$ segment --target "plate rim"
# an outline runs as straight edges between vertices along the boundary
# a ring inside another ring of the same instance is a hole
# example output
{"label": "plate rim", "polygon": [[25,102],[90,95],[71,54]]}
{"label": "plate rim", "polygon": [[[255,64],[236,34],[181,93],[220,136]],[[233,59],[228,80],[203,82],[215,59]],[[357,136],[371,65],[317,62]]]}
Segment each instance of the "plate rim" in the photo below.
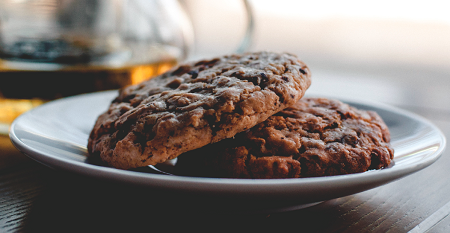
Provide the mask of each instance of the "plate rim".
{"label": "plate rim", "polygon": [[[17,130],[20,130],[22,119],[32,114],[38,109],[46,108],[49,106],[66,102],[69,100],[75,101],[82,97],[109,95],[113,96],[114,91],[107,91],[84,94],[63,98],[46,103],[21,115],[11,124],[9,136],[14,146],[20,151],[29,157],[38,162],[51,167],[64,170],[83,175],[92,176],[93,171],[96,178],[118,181],[128,183],[133,180],[131,184],[167,189],[174,189],[178,190],[177,185],[184,183],[184,186],[192,186],[188,191],[203,192],[208,188],[208,192],[214,191],[231,193],[235,192],[242,193],[239,188],[245,188],[246,192],[253,190],[251,193],[260,191],[269,187],[279,187],[295,189],[301,186],[317,186],[331,183],[354,182],[370,179],[373,182],[388,183],[426,168],[440,158],[446,146],[446,140],[445,136],[439,128],[427,119],[419,115],[387,104],[364,100],[350,100],[345,98],[335,97],[324,95],[305,95],[305,97],[315,96],[329,98],[334,98],[346,103],[363,105],[382,109],[412,118],[431,127],[439,136],[440,140],[437,150],[433,152],[424,158],[420,159],[421,163],[388,168],[361,173],[320,177],[297,178],[285,179],[246,179],[170,176],[161,174],[155,174],[121,170],[113,168],[99,166],[48,154],[30,146],[23,142],[17,134]],[[390,174],[395,167],[395,175]],[[385,177],[390,177],[387,181]],[[156,182],[151,186],[151,182]]]}

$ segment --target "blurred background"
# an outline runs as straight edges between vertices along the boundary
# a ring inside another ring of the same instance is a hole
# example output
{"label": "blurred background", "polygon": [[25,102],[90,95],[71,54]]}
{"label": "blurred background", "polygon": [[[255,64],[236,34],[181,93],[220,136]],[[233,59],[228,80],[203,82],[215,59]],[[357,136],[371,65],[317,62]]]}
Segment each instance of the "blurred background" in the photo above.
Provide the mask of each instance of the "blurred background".
{"label": "blurred background", "polygon": [[[1,0],[0,5],[0,107],[0,131],[6,132],[9,122],[24,111],[50,100],[82,93],[120,88],[165,71],[178,62],[212,57],[235,52],[245,35],[249,17],[246,13],[245,0],[171,0],[161,1],[125,0]],[[267,50],[292,53],[297,55],[311,67],[313,83],[307,94],[314,95],[326,95],[346,99],[357,99],[382,102],[423,113],[438,119],[450,113],[450,14],[450,2],[443,0],[413,1],[401,0],[360,1],[354,0],[321,0],[311,1],[279,0],[248,0],[252,18],[253,33],[247,51]],[[41,34],[34,34],[38,39],[22,39],[42,28]]]}
{"label": "blurred background", "polygon": [[[249,50],[255,51],[260,50],[284,51],[296,54],[311,67],[313,84],[307,93],[314,94],[326,94],[346,98],[354,98],[385,102],[409,109],[421,108],[416,111],[434,111],[436,117],[447,114],[450,106],[450,16],[450,2],[443,0],[417,1],[397,0],[364,1],[350,0],[335,1],[331,0],[304,1],[283,0],[252,0],[252,4],[255,18],[255,34]],[[186,0],[196,32],[196,53],[201,54],[209,54],[213,55],[226,53],[229,48],[228,44],[237,44],[245,29],[243,8],[240,1],[229,1],[225,4],[203,0]]]}

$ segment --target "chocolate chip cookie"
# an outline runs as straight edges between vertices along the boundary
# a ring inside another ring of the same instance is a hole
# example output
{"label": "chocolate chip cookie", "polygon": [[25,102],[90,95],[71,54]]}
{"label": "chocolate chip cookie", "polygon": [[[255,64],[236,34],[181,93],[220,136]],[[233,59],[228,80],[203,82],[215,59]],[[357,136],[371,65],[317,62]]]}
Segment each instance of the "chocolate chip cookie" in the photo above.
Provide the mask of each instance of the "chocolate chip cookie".
{"label": "chocolate chip cookie", "polygon": [[178,157],[176,168],[177,173],[184,175],[218,177],[241,178],[289,178],[327,176],[362,172],[372,169],[380,169],[388,166],[393,158],[394,153],[390,143],[390,134],[387,127],[379,115],[372,111],[359,110],[336,100],[321,98],[303,98],[294,105],[270,117],[265,121],[246,131],[238,134],[232,139],[227,139],[215,144],[191,151]]}
{"label": "chocolate chip cookie", "polygon": [[254,126],[283,109],[296,103],[304,94],[311,83],[310,69],[295,56],[285,53],[257,52],[238,55],[231,55],[184,64],[166,73],[137,85],[130,86],[120,90],[118,97],[113,101],[106,112],[99,116],[89,137],[88,146],[89,157],[116,168],[125,169],[157,164],[176,157],[183,153],[233,136]]}

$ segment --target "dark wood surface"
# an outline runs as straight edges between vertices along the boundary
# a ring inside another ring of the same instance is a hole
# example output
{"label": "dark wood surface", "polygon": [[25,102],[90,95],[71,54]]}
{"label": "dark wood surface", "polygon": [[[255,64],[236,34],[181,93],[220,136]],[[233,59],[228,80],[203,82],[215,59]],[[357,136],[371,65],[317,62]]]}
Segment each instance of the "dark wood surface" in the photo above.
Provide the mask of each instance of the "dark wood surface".
{"label": "dark wood surface", "polygon": [[[446,149],[441,158],[429,167],[404,178],[380,187],[360,193],[327,201],[305,209],[278,213],[246,213],[196,210],[195,205],[168,205],[163,193],[156,194],[151,190],[110,183],[51,169],[30,159],[16,150],[11,144],[8,137],[2,135],[0,142],[0,232],[127,232],[163,230],[170,231],[180,230],[233,231],[247,231],[251,232],[264,231],[280,232],[281,229],[293,229],[299,232],[409,232],[450,232],[450,181],[450,154]],[[409,98],[397,98],[385,99],[386,95],[378,95],[375,89],[367,90],[368,98],[389,103],[424,116],[438,126],[449,139],[450,135],[450,105],[446,106],[450,80],[448,76],[443,74],[435,79],[422,80],[420,74],[415,81],[400,71],[381,75],[387,78],[376,80],[390,86],[396,86]],[[428,104],[418,101],[425,98],[434,102]],[[325,73],[318,72],[318,84]],[[360,86],[365,87],[363,78]],[[352,89],[345,93],[352,95]]]}

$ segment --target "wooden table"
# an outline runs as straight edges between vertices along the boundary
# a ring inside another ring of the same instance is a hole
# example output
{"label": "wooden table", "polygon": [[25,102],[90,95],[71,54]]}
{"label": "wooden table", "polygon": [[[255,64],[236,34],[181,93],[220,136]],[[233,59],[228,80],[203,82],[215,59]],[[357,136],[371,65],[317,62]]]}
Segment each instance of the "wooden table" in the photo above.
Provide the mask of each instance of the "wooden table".
{"label": "wooden table", "polygon": [[[235,231],[264,231],[281,232],[280,228],[304,232],[407,232],[411,230],[415,232],[450,232],[450,181],[450,155],[447,149],[438,161],[425,169],[399,180],[383,186],[357,194],[323,202],[308,208],[287,212],[246,214],[196,211],[194,207],[170,205],[169,209],[152,191],[97,180],[51,169],[28,158],[17,151],[11,144],[8,137],[2,136],[0,142],[0,232],[111,232],[151,231],[155,229],[176,230],[206,230],[210,232],[230,230]],[[361,98],[369,98],[392,104],[424,116],[434,123],[450,138],[450,105],[446,105],[450,97],[450,80],[445,73],[432,75],[424,71],[414,79],[400,68],[377,72],[380,77],[375,80],[380,86],[372,85],[374,79],[366,73],[351,73],[348,69],[333,73],[333,67],[323,67],[316,68],[316,85],[333,85],[329,80],[337,80],[343,86],[353,87],[339,94],[358,96],[353,86],[370,87]],[[384,86],[390,90],[394,87],[407,96],[380,94],[377,89]],[[342,77],[361,77],[359,84],[355,84],[354,80]],[[313,85],[312,90],[321,88]],[[330,74],[337,76],[330,78]]]}

